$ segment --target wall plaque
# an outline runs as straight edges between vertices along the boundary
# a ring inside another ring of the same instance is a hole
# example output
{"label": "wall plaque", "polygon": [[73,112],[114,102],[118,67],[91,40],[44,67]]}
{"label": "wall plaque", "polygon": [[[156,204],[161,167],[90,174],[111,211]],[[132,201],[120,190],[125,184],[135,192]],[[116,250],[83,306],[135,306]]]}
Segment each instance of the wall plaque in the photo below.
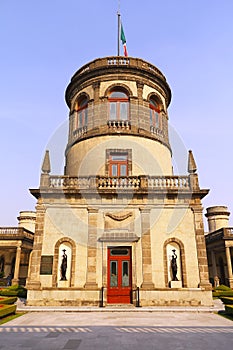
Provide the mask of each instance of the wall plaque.
{"label": "wall plaque", "polygon": [[53,262],[53,256],[41,256],[41,260],[40,273],[42,275],[50,275],[52,274]]}

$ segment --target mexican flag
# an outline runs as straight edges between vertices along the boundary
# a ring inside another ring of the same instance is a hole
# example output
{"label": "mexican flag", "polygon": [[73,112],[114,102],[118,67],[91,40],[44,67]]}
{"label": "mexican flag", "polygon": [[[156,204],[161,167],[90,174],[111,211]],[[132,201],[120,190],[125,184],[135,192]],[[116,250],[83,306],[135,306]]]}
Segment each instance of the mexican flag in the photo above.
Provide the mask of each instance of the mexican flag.
{"label": "mexican flag", "polygon": [[123,46],[124,52],[124,56],[126,56],[127,58],[128,55],[126,43],[126,40],[122,24],[121,22],[121,39]]}

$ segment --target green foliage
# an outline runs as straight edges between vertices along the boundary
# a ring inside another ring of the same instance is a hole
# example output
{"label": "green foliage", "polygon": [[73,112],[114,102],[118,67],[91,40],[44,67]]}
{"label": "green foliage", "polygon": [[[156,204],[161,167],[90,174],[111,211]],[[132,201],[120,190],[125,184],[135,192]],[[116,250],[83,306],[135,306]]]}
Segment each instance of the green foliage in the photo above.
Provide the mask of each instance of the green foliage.
{"label": "green foliage", "polygon": [[17,313],[6,316],[0,319],[0,325],[1,325],[15,319],[16,318],[17,318],[25,314],[25,312],[17,312]]}
{"label": "green foliage", "polygon": [[0,290],[0,296],[16,296],[24,298],[26,298],[27,294],[27,290],[24,287],[16,285],[17,286],[12,286],[1,289]]}
{"label": "green foliage", "polygon": [[216,290],[214,291],[231,291],[233,290],[229,287],[224,285],[220,285],[214,289]]}
{"label": "green foliage", "polygon": [[222,297],[220,298],[225,305],[229,305],[233,304],[233,297]]}
{"label": "green foliage", "polygon": [[213,297],[219,298],[226,297],[233,297],[233,292],[232,290],[230,291],[219,291],[213,292]]}
{"label": "green foliage", "polygon": [[13,304],[17,301],[17,297],[1,297],[0,295],[0,304]]}
{"label": "green foliage", "polygon": [[8,305],[0,304],[0,318],[1,318],[14,313],[16,312],[16,305]]}
{"label": "green foliage", "polygon": [[225,310],[227,314],[233,315],[233,305],[225,305]]}
{"label": "green foliage", "polygon": [[219,286],[215,288],[214,287],[213,293],[213,297],[216,298],[229,297],[233,297],[233,290],[231,288],[224,285],[221,285]]}

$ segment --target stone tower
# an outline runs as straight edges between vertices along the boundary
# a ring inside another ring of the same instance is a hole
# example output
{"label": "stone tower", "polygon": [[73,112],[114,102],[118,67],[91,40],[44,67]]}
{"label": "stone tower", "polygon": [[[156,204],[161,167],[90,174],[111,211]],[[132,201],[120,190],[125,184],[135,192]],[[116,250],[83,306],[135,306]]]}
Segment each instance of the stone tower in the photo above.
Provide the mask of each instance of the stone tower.
{"label": "stone tower", "polygon": [[171,98],[170,88],[163,74],[153,65],[141,59],[117,56],[97,59],[80,68],[73,76],[66,90],[66,101],[70,111],[68,141],[65,154],[66,159],[64,175],[50,175],[50,153],[46,152],[41,175],[40,187],[30,191],[38,199],[34,247],[31,257],[30,268],[27,284],[29,305],[97,305],[104,306],[109,304],[130,303],[136,305],[211,305],[212,301],[208,272],[204,235],[201,199],[209,192],[199,188],[196,164],[191,150],[188,159],[188,175],[174,175],[168,131],[168,108]]}

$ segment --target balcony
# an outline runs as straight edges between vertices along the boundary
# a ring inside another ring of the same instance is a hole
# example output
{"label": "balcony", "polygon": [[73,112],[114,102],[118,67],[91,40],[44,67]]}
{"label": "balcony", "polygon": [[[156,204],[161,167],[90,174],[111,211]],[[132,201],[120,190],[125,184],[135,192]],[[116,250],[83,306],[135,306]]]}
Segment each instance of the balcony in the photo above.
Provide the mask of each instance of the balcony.
{"label": "balcony", "polygon": [[117,177],[99,176],[80,177],[58,176],[49,176],[47,187],[53,189],[71,189],[82,190],[95,189],[102,190],[115,189],[124,190],[128,189],[133,190],[178,190],[187,191],[191,190],[189,176],[145,176],[140,176]]}

